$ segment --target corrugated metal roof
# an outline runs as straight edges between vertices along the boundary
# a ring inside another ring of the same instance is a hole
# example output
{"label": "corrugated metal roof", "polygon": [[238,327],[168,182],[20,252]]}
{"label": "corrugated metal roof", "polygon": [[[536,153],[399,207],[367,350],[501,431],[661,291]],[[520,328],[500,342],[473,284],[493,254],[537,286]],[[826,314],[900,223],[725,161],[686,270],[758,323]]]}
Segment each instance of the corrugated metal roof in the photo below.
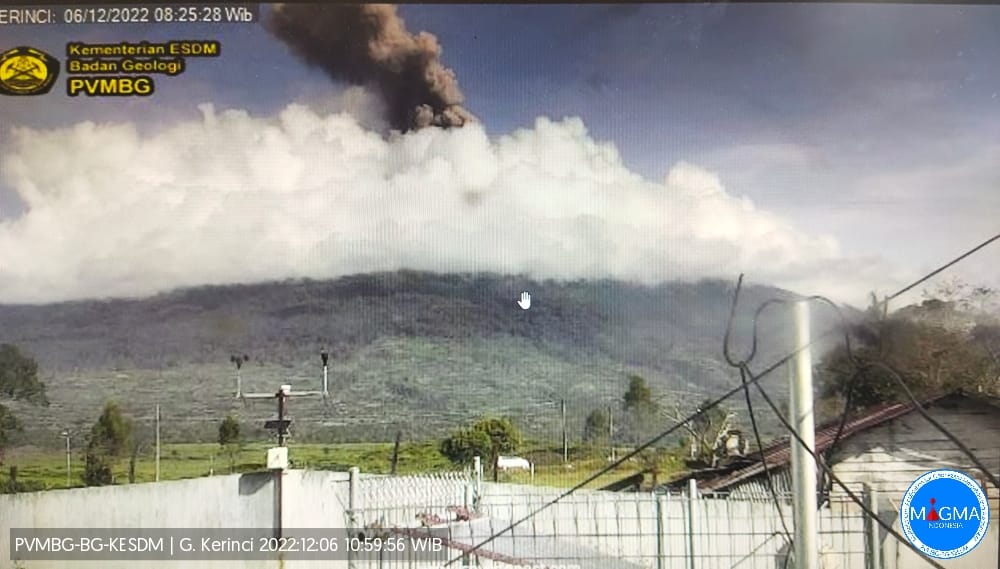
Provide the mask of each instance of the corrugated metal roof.
{"label": "corrugated metal roof", "polygon": [[[871,409],[863,415],[848,420],[841,436],[841,441],[854,434],[877,426],[915,410],[913,403],[894,403],[881,405]],[[759,461],[718,477],[699,481],[699,488],[705,491],[717,491],[726,489],[738,483],[764,473],[764,463]],[[786,439],[766,447],[764,451],[764,459],[768,468],[782,468],[790,463],[790,441]],[[839,425],[839,419],[819,427],[815,435],[815,448],[818,454],[829,450],[834,441]],[[941,395],[924,401],[923,406],[926,406],[948,395]]]}

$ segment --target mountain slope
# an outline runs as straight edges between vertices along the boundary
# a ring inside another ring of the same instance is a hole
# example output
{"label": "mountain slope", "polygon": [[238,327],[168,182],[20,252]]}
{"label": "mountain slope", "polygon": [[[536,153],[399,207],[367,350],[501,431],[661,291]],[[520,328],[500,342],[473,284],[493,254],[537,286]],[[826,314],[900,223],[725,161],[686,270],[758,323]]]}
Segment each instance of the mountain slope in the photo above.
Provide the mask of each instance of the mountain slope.
{"label": "mountain slope", "polygon": [[[67,425],[89,425],[106,399],[116,399],[143,422],[160,403],[170,436],[212,440],[215,420],[232,411],[252,426],[271,414],[271,405],[260,402],[247,409],[233,399],[234,383],[230,354],[245,353],[252,359],[243,369],[244,390],[270,392],[286,381],[296,389],[320,388],[319,351],[325,345],[332,352],[330,406],[304,399],[292,401],[297,437],[352,439],[390,438],[396,428],[405,428],[415,436],[435,434],[489,411],[515,416],[531,436],[548,437],[559,424],[558,400],[567,399],[570,430],[577,433],[590,409],[615,404],[625,389],[629,372],[645,376],[665,405],[689,406],[703,395],[720,392],[739,381],[722,359],[722,340],[733,287],[720,281],[677,282],[651,287],[615,281],[556,282],[487,274],[436,274],[402,271],[348,277],[330,281],[300,281],[187,289],[140,300],[86,301],[37,306],[0,306],[0,341],[18,345],[38,359],[53,403],[44,413],[18,406],[29,429],[52,439]],[[778,313],[762,319],[760,362],[768,363],[785,352],[790,343],[789,327]],[[791,293],[767,287],[746,287],[736,325],[737,353],[748,344],[749,320],[755,307],[768,297],[793,298]],[[816,310],[814,329],[832,326],[832,313]],[[524,312],[515,303],[523,289],[532,293],[532,308]],[[775,374],[774,386],[783,385],[783,374]]]}

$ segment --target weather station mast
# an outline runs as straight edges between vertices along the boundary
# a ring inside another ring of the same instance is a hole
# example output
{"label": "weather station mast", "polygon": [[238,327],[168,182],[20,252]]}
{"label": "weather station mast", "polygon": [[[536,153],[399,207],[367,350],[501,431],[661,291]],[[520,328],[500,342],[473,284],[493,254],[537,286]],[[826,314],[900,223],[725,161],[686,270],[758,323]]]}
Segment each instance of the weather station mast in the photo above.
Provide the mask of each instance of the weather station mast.
{"label": "weather station mast", "polygon": [[241,400],[246,406],[251,400],[274,399],[277,405],[277,414],[276,418],[264,421],[264,427],[275,432],[278,443],[276,447],[268,449],[267,458],[267,469],[272,470],[286,470],[289,464],[288,459],[287,440],[290,434],[291,419],[287,415],[287,401],[293,397],[322,397],[325,404],[328,400],[328,375],[329,353],[325,347],[320,353],[323,371],[322,382],[322,390],[293,391],[291,384],[282,384],[277,391],[272,393],[267,392],[245,393],[242,388],[242,376],[241,371],[244,363],[249,361],[249,356],[245,354],[231,356],[230,360],[236,367],[236,386],[235,397]]}
{"label": "weather station mast", "polygon": [[[291,418],[287,416],[287,401],[293,397],[322,397],[325,403],[328,397],[328,372],[329,352],[324,348],[320,354],[323,365],[323,377],[322,390],[312,391],[293,391],[291,384],[282,384],[276,392],[272,393],[263,392],[247,393],[242,392],[242,379],[240,373],[243,363],[249,361],[248,355],[234,356],[230,358],[236,367],[236,397],[246,405],[250,400],[273,399],[277,402],[277,417],[264,422],[264,427],[275,432],[278,446],[267,449],[266,468],[274,474],[274,481],[277,495],[281,497],[281,487],[284,473],[289,467],[287,440],[290,435]],[[277,524],[274,535],[280,539],[282,531],[281,503],[279,498]]]}

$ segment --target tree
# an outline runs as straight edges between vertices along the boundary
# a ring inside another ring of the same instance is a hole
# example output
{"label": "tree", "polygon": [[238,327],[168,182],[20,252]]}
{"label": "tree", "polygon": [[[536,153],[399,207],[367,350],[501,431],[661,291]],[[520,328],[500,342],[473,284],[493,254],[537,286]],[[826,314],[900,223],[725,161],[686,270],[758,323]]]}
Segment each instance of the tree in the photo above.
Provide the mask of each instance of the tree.
{"label": "tree", "polygon": [[644,438],[651,434],[651,428],[654,424],[660,412],[659,406],[653,399],[651,390],[648,386],[645,379],[637,375],[630,375],[629,380],[629,386],[623,397],[623,408],[626,413],[624,427],[632,436],[633,442],[638,443],[640,439]]}
{"label": "tree", "polygon": [[650,475],[650,486],[653,490],[658,486],[660,477],[663,473],[677,469],[681,465],[675,452],[665,449],[648,448],[640,452],[636,457],[639,463],[642,472]]}
{"label": "tree", "polygon": [[454,463],[461,464],[468,464],[476,455],[488,459],[493,471],[494,482],[499,480],[498,459],[501,454],[515,452],[522,442],[521,433],[509,419],[503,418],[484,417],[480,419],[469,427],[458,430],[442,442],[440,449],[442,454]]}
{"label": "tree", "polygon": [[470,464],[475,456],[485,458],[489,456],[491,444],[489,437],[484,431],[476,430],[470,427],[466,427],[457,430],[448,437],[442,441],[440,448],[441,453],[455,464]]}
{"label": "tree", "polygon": [[[979,344],[996,365],[1000,373],[1000,325],[979,324],[970,333],[973,340]],[[996,379],[1000,380],[1000,376]]]}
{"label": "tree", "polygon": [[11,434],[22,431],[22,425],[14,415],[4,406],[0,404],[0,464],[2,464],[5,455],[5,451],[11,441]]}
{"label": "tree", "polygon": [[[48,405],[44,384],[38,380],[38,365],[34,359],[24,354],[15,346],[8,344],[0,344],[0,397],[6,397],[18,400],[24,400],[35,404]],[[3,461],[6,449],[11,443],[11,435],[22,430],[21,423],[11,411],[4,406],[0,404],[0,464]]]}
{"label": "tree", "polygon": [[24,354],[15,346],[8,344],[0,344],[0,395],[43,405],[48,405],[48,400],[45,393],[45,385],[38,378],[38,364],[34,359]]}
{"label": "tree", "polygon": [[[701,464],[714,465],[720,453],[724,449],[725,437],[733,426],[735,415],[722,405],[710,407],[711,399],[704,399],[694,410],[700,412],[695,418],[683,425],[688,434],[689,460]],[[673,422],[680,422],[683,417],[691,414],[676,408],[673,414],[667,414]]]}
{"label": "tree", "polygon": [[231,473],[235,468],[235,457],[241,443],[240,425],[234,416],[228,414],[219,425],[218,436],[218,442],[229,459]]}
{"label": "tree", "polygon": [[92,427],[87,442],[85,462],[84,482],[88,485],[105,485],[113,482],[112,465],[115,459],[119,458],[130,449],[132,429],[132,424],[122,413],[116,402],[107,402],[101,415]]}
{"label": "tree", "polygon": [[145,442],[137,439],[138,440],[133,441],[129,455],[128,472],[128,480],[130,484],[135,482],[136,478],[136,466],[138,457],[145,447]]}
{"label": "tree", "polygon": [[599,445],[607,442],[610,425],[610,418],[606,410],[602,409],[595,409],[586,417],[583,432],[583,437],[584,441],[592,445]]}
{"label": "tree", "polygon": [[[852,408],[859,409],[889,402],[904,400],[905,396],[895,376],[887,367],[895,371],[917,398],[959,389],[974,391],[991,391],[995,389],[1000,367],[994,353],[990,349],[992,335],[991,326],[956,326],[954,317],[938,317],[941,310],[952,310],[933,298],[917,306],[906,307],[887,317],[870,317],[849,330],[853,340],[853,360],[843,345],[829,353],[820,364],[818,372],[823,398],[850,398]],[[854,378],[860,366],[862,372]]]}
{"label": "tree", "polygon": [[1000,298],[1000,291],[992,287],[983,285],[973,285],[956,276],[939,282],[932,290],[924,290],[923,295],[925,299],[949,305],[960,311],[981,316],[987,315],[997,309],[997,302]]}
{"label": "tree", "polygon": [[625,410],[640,410],[654,408],[656,405],[652,398],[652,394],[651,390],[646,383],[645,379],[637,375],[631,375],[629,378],[629,386],[623,398]]}

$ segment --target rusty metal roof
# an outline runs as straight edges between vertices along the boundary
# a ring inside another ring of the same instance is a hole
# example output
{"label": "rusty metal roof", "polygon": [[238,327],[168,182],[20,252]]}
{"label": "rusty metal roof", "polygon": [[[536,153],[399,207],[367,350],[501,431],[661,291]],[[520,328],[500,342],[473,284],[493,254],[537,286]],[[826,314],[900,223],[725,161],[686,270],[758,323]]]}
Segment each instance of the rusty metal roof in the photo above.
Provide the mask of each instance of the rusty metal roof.
{"label": "rusty metal roof", "polygon": [[[900,403],[884,404],[870,409],[863,415],[849,419],[845,425],[840,439],[844,440],[854,434],[877,426],[915,410],[913,403]],[[705,491],[717,491],[724,490],[738,483],[754,477],[764,472],[764,464],[759,460],[754,463],[717,477],[699,481],[699,488]],[[763,454],[768,468],[783,468],[790,463],[790,444],[787,438],[765,447]],[[833,444],[840,423],[838,419],[818,427],[815,434],[815,448],[818,455],[828,451]],[[955,394],[945,394],[928,399],[923,402],[924,407],[946,396]],[[757,457],[760,453],[754,453]]]}

